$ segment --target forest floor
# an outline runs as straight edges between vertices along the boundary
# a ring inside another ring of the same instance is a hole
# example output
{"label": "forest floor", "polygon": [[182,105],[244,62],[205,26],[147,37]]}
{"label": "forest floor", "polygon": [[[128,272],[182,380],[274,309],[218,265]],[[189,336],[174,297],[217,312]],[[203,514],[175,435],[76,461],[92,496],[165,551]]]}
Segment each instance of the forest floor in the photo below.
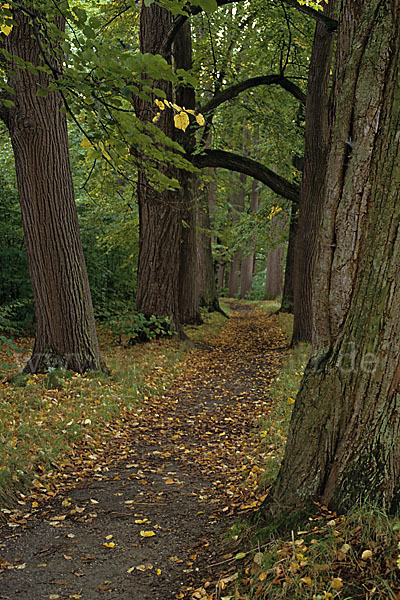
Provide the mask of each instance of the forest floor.
{"label": "forest floor", "polygon": [[[221,579],[236,556],[228,545],[225,550],[221,539],[237,517],[257,508],[264,498],[259,479],[261,470],[257,461],[260,438],[255,427],[271,407],[268,389],[285,356],[288,343],[276,317],[239,303],[231,305],[231,314],[218,336],[204,342],[189,354],[172,386],[160,396],[145,396],[138,411],[132,410],[115,426],[113,439],[108,441],[104,451],[86,456],[84,469],[80,467],[79,450],[75,449],[75,456],[62,470],[49,492],[46,481],[37,475],[31,493],[19,495],[18,507],[4,511],[9,521],[0,528],[0,600],[96,600],[101,599],[138,600],[209,599],[220,598],[225,585]],[[82,453],[89,452],[83,443]]]}

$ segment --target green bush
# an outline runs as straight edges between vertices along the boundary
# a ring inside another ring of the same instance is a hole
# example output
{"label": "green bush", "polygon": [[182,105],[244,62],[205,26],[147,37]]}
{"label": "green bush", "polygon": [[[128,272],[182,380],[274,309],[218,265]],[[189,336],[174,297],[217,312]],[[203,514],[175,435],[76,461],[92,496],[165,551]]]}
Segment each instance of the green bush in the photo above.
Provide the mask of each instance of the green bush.
{"label": "green bush", "polygon": [[157,316],[153,315],[147,318],[144,314],[137,312],[127,312],[108,319],[105,321],[104,325],[116,338],[120,344],[131,345],[140,342],[145,342],[156,338],[169,336],[173,334],[173,331],[169,317],[165,316]]}

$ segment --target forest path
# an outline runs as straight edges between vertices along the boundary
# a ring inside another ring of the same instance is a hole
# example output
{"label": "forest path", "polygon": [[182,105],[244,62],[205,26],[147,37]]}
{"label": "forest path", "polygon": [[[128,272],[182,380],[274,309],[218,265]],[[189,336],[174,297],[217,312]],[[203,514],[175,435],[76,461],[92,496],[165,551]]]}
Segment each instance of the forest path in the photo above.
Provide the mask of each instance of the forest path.
{"label": "forest path", "polygon": [[259,419],[268,409],[268,385],[277,372],[287,342],[279,329],[278,319],[242,304],[232,304],[233,311],[220,334],[204,347],[195,349],[186,360],[182,373],[164,396],[147,399],[136,419],[129,423],[129,438],[114,439],[106,465],[95,464],[96,470],[49,504],[24,508],[19,519],[15,519],[0,530],[0,600],[172,600],[178,598],[214,599],[218,569],[213,571],[210,565],[219,561],[218,536],[229,527],[231,517],[260,501],[252,459],[260,437],[252,432]]}

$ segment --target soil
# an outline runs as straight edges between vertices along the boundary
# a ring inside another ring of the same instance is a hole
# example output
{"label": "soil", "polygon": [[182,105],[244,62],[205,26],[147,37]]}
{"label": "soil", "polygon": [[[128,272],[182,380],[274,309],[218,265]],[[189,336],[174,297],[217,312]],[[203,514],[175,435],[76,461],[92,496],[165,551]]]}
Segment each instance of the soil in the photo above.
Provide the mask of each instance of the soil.
{"label": "soil", "polygon": [[36,506],[28,497],[19,514],[0,529],[0,600],[170,600],[178,598],[216,598],[215,589],[224,567],[232,555],[225,556],[221,537],[231,525],[234,518],[256,504],[261,492],[245,482],[246,463],[257,442],[254,429],[258,419],[269,407],[267,388],[280,363],[285,342],[278,329],[276,318],[233,305],[234,309],[221,334],[210,343],[192,352],[186,361],[182,374],[164,397],[147,399],[139,416],[126,425],[128,429],[121,438],[117,436],[110,445],[106,462],[98,463],[93,456],[93,472],[75,482],[72,474],[65,474],[65,486],[52,502]]}

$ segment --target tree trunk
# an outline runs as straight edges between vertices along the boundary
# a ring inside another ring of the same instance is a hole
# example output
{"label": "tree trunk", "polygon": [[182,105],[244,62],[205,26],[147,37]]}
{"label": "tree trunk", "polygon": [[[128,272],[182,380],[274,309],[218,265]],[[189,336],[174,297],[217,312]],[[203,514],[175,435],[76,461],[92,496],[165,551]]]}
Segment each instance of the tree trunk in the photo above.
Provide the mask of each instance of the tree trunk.
{"label": "tree trunk", "polygon": [[[179,180],[181,187],[179,191],[182,199],[182,216],[183,224],[180,248],[179,293],[179,313],[181,322],[189,324],[201,324],[202,320],[199,311],[199,281],[197,269],[196,203],[194,196],[194,185],[195,179],[192,173],[183,170],[179,172]],[[192,43],[190,22],[188,20],[182,27],[176,37],[173,46],[174,68],[188,71],[192,69]],[[195,92],[192,86],[181,86],[176,91],[176,101],[178,105],[193,110],[195,106]],[[182,146],[188,155],[192,153],[195,147],[195,138],[190,129],[185,132],[175,130],[175,138]]]}
{"label": "tree trunk", "polygon": [[283,269],[284,247],[278,247],[269,251],[267,259],[266,280],[266,290],[265,294],[267,300],[274,300],[282,295],[283,285]]}
{"label": "tree trunk", "polygon": [[[323,208],[325,177],[329,134],[328,111],[330,73],[332,60],[334,37],[333,33],[327,30],[324,24],[317,23],[309,72],[306,106],[306,128],[304,165],[300,196],[298,226],[294,259],[294,326],[292,344],[304,341],[311,342],[312,332],[312,282],[321,216]],[[333,16],[336,0],[331,0],[324,10],[327,16]]]}
{"label": "tree trunk", "polygon": [[240,273],[241,255],[241,251],[237,250],[233,255],[230,265],[228,285],[228,289],[229,297],[236,297],[239,292],[239,279]]}
{"label": "tree trunk", "polygon": [[279,312],[286,313],[294,313],[294,273],[295,251],[295,247],[298,228],[298,212],[296,203],[291,203],[290,214],[289,234],[287,251],[282,298],[281,306]]}
{"label": "tree trunk", "polygon": [[[235,223],[238,219],[238,213],[243,212],[245,203],[246,191],[246,184],[247,176],[241,173],[239,177],[240,184],[235,186],[233,183],[232,187],[233,192],[232,205],[233,212],[232,215],[232,222]],[[239,293],[240,269],[242,252],[240,248],[234,252],[231,260],[229,274],[228,287],[229,297],[236,297]],[[231,173],[231,181],[233,182],[235,175]],[[245,142],[248,138],[247,134],[245,130]]]}
{"label": "tree trunk", "polygon": [[198,260],[199,292],[199,302],[200,306],[205,308],[210,312],[220,309],[218,301],[212,252],[211,241],[209,206],[209,200],[206,196],[201,203],[199,201],[197,212],[197,232],[198,240],[197,244]]}
{"label": "tree trunk", "polygon": [[[64,367],[81,373],[87,370],[97,370],[105,368],[100,357],[88,279],[79,230],[69,158],[66,118],[60,111],[62,107],[62,99],[59,93],[51,93],[45,98],[39,98],[36,94],[39,85],[47,88],[50,78],[42,72],[36,75],[26,69],[22,69],[11,59],[9,65],[10,69],[9,84],[15,91],[14,101],[15,107],[8,110],[5,120],[9,130],[14,151],[16,172],[24,233],[35,305],[36,325],[36,337],[32,356],[25,368],[27,372],[38,372],[57,367]],[[8,52],[38,66],[43,66],[40,50],[28,17],[21,10],[16,10],[14,16],[15,24],[10,34],[3,42]],[[57,24],[62,29],[63,25],[61,18]]]}
{"label": "tree trunk", "polygon": [[280,507],[294,508],[316,497],[336,510],[345,510],[357,503],[370,501],[394,512],[398,508],[400,497],[400,368],[399,359],[400,337],[400,161],[400,37],[399,6],[377,0],[343,0],[342,4],[334,79],[330,145],[325,194],[326,198],[316,264],[313,351],[294,409],[284,460],[273,493]]}
{"label": "tree trunk", "polygon": [[[180,251],[182,235],[182,224],[180,194],[170,190],[159,192],[151,185],[144,169],[138,170],[139,237],[138,277],[136,303],[137,309],[146,315],[169,316],[174,326],[181,332],[179,310],[179,285]],[[172,22],[172,16],[170,12],[154,3],[149,6],[142,5],[140,19],[140,49],[142,53],[157,53],[170,29]],[[154,104],[135,97],[135,107],[137,116],[144,122],[152,121],[155,113]],[[174,134],[173,116],[171,111],[165,109],[161,114],[158,125],[166,135],[172,138]],[[168,99],[172,99],[172,85],[164,80],[153,80],[152,85],[164,91]],[[159,167],[166,176],[178,179],[177,169],[171,166]],[[170,60],[170,54],[165,59]]]}
{"label": "tree trunk", "polygon": [[[255,264],[255,254],[254,250],[256,243],[256,237],[254,233],[249,240],[247,252],[246,256],[242,256],[240,279],[240,297],[243,298],[251,291]],[[254,214],[259,208],[259,195],[260,197],[259,183],[257,180],[253,180],[250,198],[250,214]]]}
{"label": "tree trunk", "polygon": [[[195,219],[192,185],[192,176],[187,172],[168,165],[159,169],[168,177],[177,179],[181,186],[180,190],[159,192],[151,186],[144,170],[139,169],[138,197],[140,222],[137,296],[136,300],[137,308],[146,315],[168,315],[178,332],[182,334],[181,323],[200,323],[201,319],[198,309],[198,299],[196,265],[196,242]],[[172,14],[153,2],[149,7],[142,4],[140,22],[140,49],[142,53],[158,53],[170,29],[172,22]],[[191,64],[191,49],[190,26],[187,22],[182,28],[175,39],[173,52],[176,68],[188,68]],[[163,133],[182,144],[187,152],[191,151],[193,137],[189,133],[182,135],[174,126],[172,110],[163,110],[157,123]],[[155,112],[154,105],[136,97],[135,104],[137,116],[144,122],[152,120]],[[192,88],[184,87],[176,89],[176,101],[187,108],[194,106],[194,93]],[[168,99],[172,101],[172,87],[170,83],[160,80],[153,80],[152,85],[164,91]],[[168,54],[163,57],[170,62],[172,56]]]}

